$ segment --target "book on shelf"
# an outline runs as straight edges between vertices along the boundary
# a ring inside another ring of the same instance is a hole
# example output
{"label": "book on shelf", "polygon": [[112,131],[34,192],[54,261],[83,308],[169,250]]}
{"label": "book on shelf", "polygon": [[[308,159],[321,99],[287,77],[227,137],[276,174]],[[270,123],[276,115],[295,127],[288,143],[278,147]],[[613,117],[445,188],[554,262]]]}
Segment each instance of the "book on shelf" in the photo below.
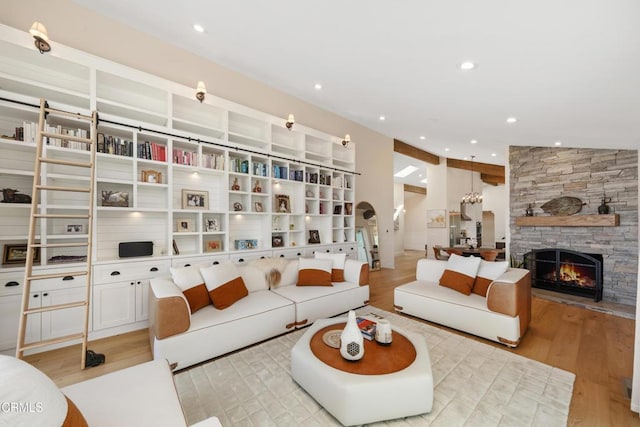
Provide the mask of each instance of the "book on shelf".
{"label": "book on shelf", "polygon": [[375,339],[376,322],[366,318],[361,317],[357,317],[356,320],[359,328],[364,338],[371,340]]}

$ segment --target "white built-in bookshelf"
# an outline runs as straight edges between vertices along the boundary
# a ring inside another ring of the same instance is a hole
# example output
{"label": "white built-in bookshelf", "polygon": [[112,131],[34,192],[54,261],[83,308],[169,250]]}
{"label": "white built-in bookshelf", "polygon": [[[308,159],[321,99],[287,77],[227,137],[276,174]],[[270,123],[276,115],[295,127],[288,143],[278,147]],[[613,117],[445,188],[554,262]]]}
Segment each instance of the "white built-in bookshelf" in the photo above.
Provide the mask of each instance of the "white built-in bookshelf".
{"label": "white built-in bookshelf", "polygon": [[[296,123],[291,131],[285,127],[285,118],[276,117],[208,94],[203,104],[196,100],[192,89],[61,45],[45,56],[34,49],[30,34],[0,25],[0,186],[30,195],[34,170],[35,138],[39,98],[45,98],[52,107],[72,112],[89,113],[95,109],[99,114],[98,152],[96,162],[96,199],[91,203],[95,220],[93,241],[94,285],[92,328],[96,337],[146,326],[145,285],[150,277],[168,273],[168,267],[228,260],[242,262],[262,257],[288,257],[311,256],[314,251],[343,252],[355,257],[355,144],[343,147],[341,139]],[[0,203],[0,245],[26,244],[30,204]],[[42,241],[72,241],[88,231],[86,222],[44,218],[37,223],[37,234]],[[0,270],[3,287],[0,291],[0,313],[14,311],[22,288],[23,267],[5,263]],[[73,212],[87,206],[86,194],[72,193],[59,196],[43,195],[41,203],[51,212]],[[88,170],[79,174],[59,165],[46,165],[46,182],[55,185],[74,185],[91,179]],[[86,162],[90,156],[85,146],[70,146],[64,141],[50,141],[46,148],[48,156]],[[132,241],[153,241],[153,256],[142,258],[119,259],[118,244]],[[39,269],[74,268],[54,261],[77,254],[70,248],[41,248]],[[89,132],[72,121],[52,118],[46,124],[70,133]],[[16,345],[3,332],[0,336],[0,351]],[[34,337],[53,327],[42,319],[39,327],[33,326]],[[319,237],[319,243],[309,243],[311,232]],[[1,321],[17,322],[8,314]],[[64,289],[74,289],[76,285],[65,284]]]}

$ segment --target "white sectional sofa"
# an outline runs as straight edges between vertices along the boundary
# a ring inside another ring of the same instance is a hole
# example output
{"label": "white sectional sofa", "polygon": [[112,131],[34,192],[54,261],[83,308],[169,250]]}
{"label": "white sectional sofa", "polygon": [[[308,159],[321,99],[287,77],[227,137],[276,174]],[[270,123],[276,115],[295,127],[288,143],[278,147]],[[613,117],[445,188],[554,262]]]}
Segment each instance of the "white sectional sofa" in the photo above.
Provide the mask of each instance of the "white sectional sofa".
{"label": "white sectional sofa", "polygon": [[369,299],[368,263],[347,259],[344,266],[345,282],[334,282],[332,286],[297,286],[299,260],[284,260],[279,272],[280,280],[278,284],[269,284],[269,272],[249,265],[238,268],[249,294],[227,308],[217,309],[212,304],[190,314],[189,305],[181,289],[176,285],[171,277],[150,279],[150,340],[154,359],[167,359],[171,365],[172,370],[179,370],[204,361],[310,324],[318,318],[333,316],[367,304]]}
{"label": "white sectional sofa", "polygon": [[396,311],[459,330],[513,347],[518,345],[530,322],[531,308],[531,295],[530,272],[524,269],[508,268],[491,282],[486,292],[486,297],[473,293],[466,295],[449,287],[441,286],[439,282],[448,265],[448,261],[428,259],[420,259],[417,264],[416,280],[398,287],[394,291],[394,306]]}

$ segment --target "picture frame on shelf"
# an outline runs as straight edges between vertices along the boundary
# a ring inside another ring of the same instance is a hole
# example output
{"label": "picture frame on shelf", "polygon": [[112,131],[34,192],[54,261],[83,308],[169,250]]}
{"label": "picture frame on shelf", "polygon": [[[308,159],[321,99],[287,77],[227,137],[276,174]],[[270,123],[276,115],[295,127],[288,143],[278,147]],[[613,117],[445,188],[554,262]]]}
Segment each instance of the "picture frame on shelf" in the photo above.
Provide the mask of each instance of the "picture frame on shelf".
{"label": "picture frame on shelf", "polygon": [[[27,253],[27,244],[5,244],[3,250],[2,265],[23,265],[26,263]],[[33,248],[33,260],[34,264],[40,262],[40,248]]]}
{"label": "picture frame on shelf", "polygon": [[218,252],[222,250],[222,241],[218,239],[214,239],[212,240],[206,240],[204,243],[204,248],[205,252]]}
{"label": "picture frame on shelf", "polygon": [[334,208],[334,215],[341,215],[342,213],[342,205],[335,205]]}
{"label": "picture frame on shelf", "polygon": [[256,212],[260,212],[260,213],[264,212],[263,206],[262,202],[254,202],[254,211]]}
{"label": "picture frame on shelf", "polygon": [[309,230],[309,236],[308,243],[313,244],[317,244],[321,243],[320,238],[319,230]]}
{"label": "picture frame on shelf", "polygon": [[182,189],[182,209],[208,210],[209,204],[209,195],[208,191],[194,190],[190,190]]}
{"label": "picture frame on shelf", "polygon": [[274,211],[278,213],[289,213],[291,212],[290,201],[289,195],[280,194],[276,194],[275,197],[275,202],[276,202],[275,206]]}
{"label": "picture frame on shelf", "polygon": [[345,215],[352,215],[353,211],[353,203],[351,202],[346,202],[344,203],[345,211]]}
{"label": "picture frame on shelf", "polygon": [[221,231],[220,223],[218,219],[219,218],[206,218],[204,219],[205,231],[208,232],[216,232]]}
{"label": "picture frame on shelf", "polygon": [[84,224],[66,224],[65,227],[65,234],[83,234],[84,232]]}
{"label": "picture frame on shelf", "polygon": [[106,207],[129,207],[129,192],[125,191],[101,190],[101,206]]}
{"label": "picture frame on shelf", "polygon": [[185,218],[181,218],[176,220],[176,232],[190,232],[194,231],[193,225],[193,221],[191,219]]}
{"label": "picture frame on shelf", "polygon": [[239,239],[234,241],[234,246],[236,250],[245,250],[256,249],[258,246],[258,240],[256,239]]}
{"label": "picture frame on shelf", "polygon": [[284,245],[284,241],[283,236],[279,235],[276,235],[272,236],[272,247],[283,247]]}
{"label": "picture frame on shelf", "polygon": [[147,183],[156,183],[161,184],[162,182],[162,172],[154,170],[142,170],[141,173],[141,181]]}

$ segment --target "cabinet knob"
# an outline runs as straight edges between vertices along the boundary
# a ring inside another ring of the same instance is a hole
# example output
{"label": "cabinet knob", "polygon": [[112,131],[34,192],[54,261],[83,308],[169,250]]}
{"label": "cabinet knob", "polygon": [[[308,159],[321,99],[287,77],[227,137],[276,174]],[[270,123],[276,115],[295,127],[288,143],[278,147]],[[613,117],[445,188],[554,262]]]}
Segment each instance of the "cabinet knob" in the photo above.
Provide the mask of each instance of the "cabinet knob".
{"label": "cabinet knob", "polygon": [[141,284],[141,281],[137,281],[136,284],[139,284],[137,285]]}
{"label": "cabinet knob", "polygon": [[245,261],[243,260],[245,259],[241,258],[237,261],[241,263]]}
{"label": "cabinet knob", "polygon": [[130,286],[132,286],[136,283],[132,281],[131,283],[130,281]]}
{"label": "cabinet knob", "polygon": [[33,298],[38,298],[39,296],[39,294],[35,294],[34,293]]}
{"label": "cabinet knob", "polygon": [[70,276],[64,276],[62,280],[65,281],[75,280],[74,279],[74,277],[69,275]]}
{"label": "cabinet knob", "polygon": [[326,252],[329,253],[330,251],[331,250],[327,249]]}
{"label": "cabinet knob", "polygon": [[219,261],[215,261],[211,264],[214,265],[219,265]]}
{"label": "cabinet knob", "polygon": [[158,270],[158,268],[157,267],[153,267],[149,270],[152,272],[157,272]]}
{"label": "cabinet knob", "polygon": [[112,276],[116,276],[120,275],[120,272],[118,271],[113,271],[109,274]]}
{"label": "cabinet knob", "polygon": [[192,265],[188,263],[183,266],[185,267],[189,267]]}
{"label": "cabinet knob", "polygon": [[343,248],[339,248],[339,251],[342,252],[343,250]]}
{"label": "cabinet knob", "polygon": [[280,258],[284,258],[285,257],[283,253],[282,255],[281,253]]}
{"label": "cabinet knob", "polygon": [[19,283],[16,281],[10,281],[5,284],[5,287],[10,287],[19,286]]}
{"label": "cabinet knob", "polygon": [[48,293],[44,293],[43,295],[44,297],[48,296]]}
{"label": "cabinet knob", "polygon": [[262,256],[261,255],[260,259],[264,259],[266,257]]}
{"label": "cabinet knob", "polygon": [[301,253],[299,252],[298,251],[297,256],[301,256]]}

